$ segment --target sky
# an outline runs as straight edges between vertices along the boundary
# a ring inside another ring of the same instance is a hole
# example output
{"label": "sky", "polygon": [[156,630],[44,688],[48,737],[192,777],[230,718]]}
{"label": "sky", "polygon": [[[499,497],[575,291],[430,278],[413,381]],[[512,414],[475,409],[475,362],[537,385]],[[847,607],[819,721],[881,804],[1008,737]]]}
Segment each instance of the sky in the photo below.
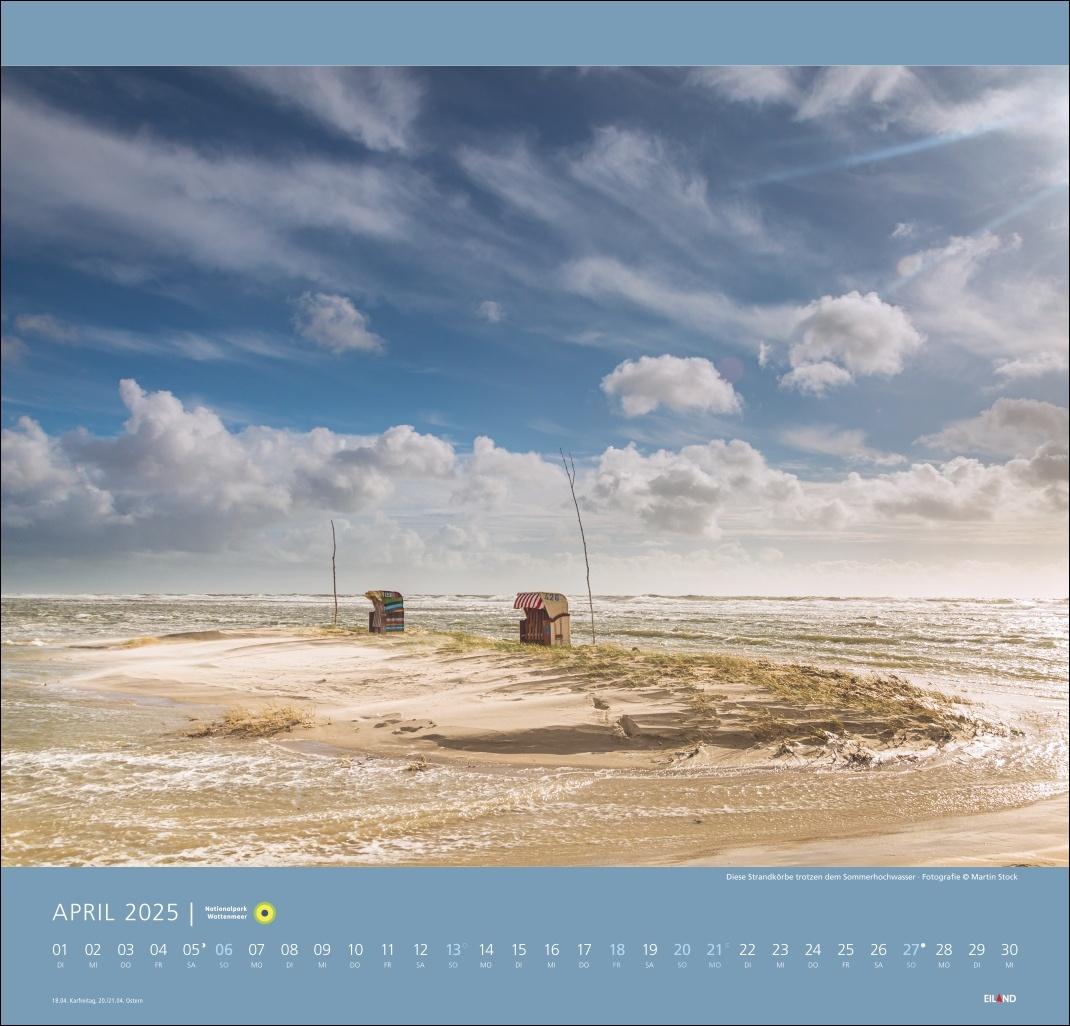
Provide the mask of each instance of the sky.
{"label": "sky", "polygon": [[336,523],[340,591],[477,592],[584,589],[583,555],[560,450],[573,454],[596,594],[1065,596],[1067,592],[1067,69],[880,67],[433,69],[374,68],[6,69],[3,74],[3,591],[12,592],[322,592],[330,589],[330,519]]}

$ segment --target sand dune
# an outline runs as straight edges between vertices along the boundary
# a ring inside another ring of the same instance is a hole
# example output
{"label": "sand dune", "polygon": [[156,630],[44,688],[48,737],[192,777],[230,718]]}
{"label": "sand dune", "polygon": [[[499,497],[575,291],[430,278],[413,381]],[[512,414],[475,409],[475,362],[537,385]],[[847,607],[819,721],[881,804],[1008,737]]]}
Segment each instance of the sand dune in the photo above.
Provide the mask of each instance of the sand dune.
{"label": "sand dune", "polygon": [[368,754],[582,766],[656,765],[684,759],[736,764],[766,763],[867,765],[891,759],[915,759],[1007,729],[935,692],[925,692],[896,677],[863,677],[838,671],[713,655],[685,656],[613,648],[536,650],[456,636],[430,635],[383,639],[361,634],[243,634],[230,637],[213,631],[97,650],[92,661],[99,664],[74,680],[77,685],[213,706],[240,706],[251,716],[286,705],[300,708],[299,722],[283,728],[293,736]]}

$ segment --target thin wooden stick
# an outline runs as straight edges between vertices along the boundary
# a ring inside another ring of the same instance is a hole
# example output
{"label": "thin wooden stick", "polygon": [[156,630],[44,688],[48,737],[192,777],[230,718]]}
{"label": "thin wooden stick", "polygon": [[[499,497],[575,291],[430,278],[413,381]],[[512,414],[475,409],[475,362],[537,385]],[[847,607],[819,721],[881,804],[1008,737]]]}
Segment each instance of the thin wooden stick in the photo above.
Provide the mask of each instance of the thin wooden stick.
{"label": "thin wooden stick", "polygon": [[571,451],[568,455],[567,461],[563,450],[559,450],[567,477],[569,482],[580,531],[586,567],[586,580],[588,593],[592,638],[592,645],[596,644],[595,620],[590,579],[590,565],[583,524],[575,489],[576,471]]}
{"label": "thin wooden stick", "polygon": [[332,547],[331,563],[332,575],[333,599],[333,624],[336,625],[338,616],[338,603],[336,573],[336,537],[333,519],[331,519]]}

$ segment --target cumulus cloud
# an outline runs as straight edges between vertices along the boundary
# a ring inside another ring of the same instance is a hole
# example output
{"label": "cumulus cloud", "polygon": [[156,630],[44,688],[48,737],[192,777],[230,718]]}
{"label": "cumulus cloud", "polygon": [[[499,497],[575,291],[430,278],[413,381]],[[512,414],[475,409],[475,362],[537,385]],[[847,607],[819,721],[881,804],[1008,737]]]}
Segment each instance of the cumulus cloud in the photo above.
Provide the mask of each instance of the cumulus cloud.
{"label": "cumulus cloud", "polygon": [[[743,440],[719,441],[644,454],[633,444],[622,449],[610,447],[603,453],[592,478],[587,479],[585,497],[599,514],[624,513],[637,518],[647,529],[669,535],[719,536],[728,524],[745,524],[749,530],[783,529],[789,532],[838,532],[848,525],[880,531],[893,522],[969,523],[1052,517],[1067,507],[1067,445],[1049,442],[1030,456],[992,464],[960,456],[944,463],[917,463],[908,468],[865,475],[853,471],[841,480],[810,482],[770,466],[762,454]],[[896,458],[878,452],[869,462],[887,466]]]}
{"label": "cumulus cloud", "polygon": [[795,476],[770,468],[761,453],[743,441],[716,441],[703,445],[687,446],[677,451],[659,450],[646,456],[632,444],[622,449],[610,447],[601,455],[591,491],[597,504],[637,515],[647,526],[668,532],[716,537],[720,532],[719,515],[729,503],[761,503],[769,509],[801,508],[804,499],[801,487]]}
{"label": "cumulus cloud", "polygon": [[783,304],[755,305],[740,303],[717,291],[686,289],[611,258],[589,257],[569,263],[563,270],[563,282],[569,290],[596,300],[621,300],[686,327],[755,349],[762,367],[771,362],[770,338],[787,344],[791,370],[780,378],[782,386],[819,396],[860,376],[900,374],[907,358],[924,340],[904,310],[883,300],[877,293],[852,291],[840,296],[826,295],[802,307]]}
{"label": "cumulus cloud", "polygon": [[1015,459],[1003,464],[985,464],[975,459],[957,457],[940,466],[922,462],[908,469],[867,479],[853,473],[841,488],[846,499],[862,509],[887,519],[911,518],[934,521],[981,521],[1065,510],[1067,506],[1067,451],[1064,445],[1043,447],[1030,458]]}
{"label": "cumulus cloud", "polygon": [[121,435],[101,437],[80,429],[52,439],[29,417],[3,432],[4,525],[18,540],[21,551],[42,543],[55,550],[118,547],[129,550],[196,551],[223,548],[237,536],[280,522],[304,510],[354,511],[386,500],[402,481],[448,479],[454,475],[456,460],[451,444],[403,424],[372,437],[341,435],[324,428],[299,433],[256,425],[232,432],[214,411],[202,406],[188,408],[169,391],[146,392],[133,380],[124,380],[119,393],[129,415]]}
{"label": "cumulus cloud", "polygon": [[505,312],[503,307],[499,302],[491,300],[483,300],[476,309],[479,316],[490,323],[496,324],[501,322],[505,316]]}
{"label": "cumulus cloud", "polygon": [[564,500],[567,486],[562,468],[545,460],[540,454],[534,452],[518,453],[497,446],[491,438],[481,435],[474,440],[472,453],[465,465],[457,498],[483,508],[499,510],[511,504],[530,510],[543,509],[553,502],[552,496],[559,496]]}
{"label": "cumulus cloud", "polygon": [[854,379],[850,372],[834,363],[823,361],[824,362],[802,364],[781,376],[780,385],[785,388],[816,396],[823,396],[828,390],[851,383]]}
{"label": "cumulus cloud", "polygon": [[1050,403],[1031,399],[999,398],[991,406],[975,417],[954,422],[939,432],[919,438],[918,442],[931,448],[954,453],[983,453],[1012,456],[1032,455],[1039,446],[1049,444],[1067,446],[1068,428],[1068,409]]}
{"label": "cumulus cloud", "polygon": [[301,110],[338,133],[355,140],[374,150],[408,151],[414,144],[414,125],[422,106],[422,89],[411,73],[405,69],[385,67],[250,67],[232,69],[232,73],[248,84],[265,92],[279,103]]}
{"label": "cumulus cloud", "polygon": [[789,353],[792,370],[780,380],[783,386],[817,394],[850,381],[857,375],[895,375],[902,371],[905,358],[922,344],[923,338],[902,309],[885,302],[874,292],[863,294],[853,291],[837,297],[825,295],[801,310],[794,331]]}
{"label": "cumulus cloud", "polygon": [[336,294],[318,292],[304,294],[298,299],[294,323],[299,333],[305,338],[337,354],[352,350],[376,352],[383,350],[383,340],[368,328],[367,318],[354,305],[348,297]]}
{"label": "cumulus cloud", "polygon": [[889,466],[905,463],[907,459],[900,454],[877,450],[867,445],[865,432],[859,429],[839,429],[830,425],[818,424],[795,427],[784,430],[780,436],[782,442],[800,451],[833,456],[852,462],[868,463],[880,466]]}
{"label": "cumulus cloud", "polygon": [[658,357],[643,356],[636,360],[625,360],[601,380],[601,388],[604,393],[619,399],[624,413],[630,417],[651,413],[660,406],[679,411],[696,410],[717,413],[738,413],[742,408],[742,402],[731,383],[725,380],[709,360],[697,357],[681,358],[666,354]]}

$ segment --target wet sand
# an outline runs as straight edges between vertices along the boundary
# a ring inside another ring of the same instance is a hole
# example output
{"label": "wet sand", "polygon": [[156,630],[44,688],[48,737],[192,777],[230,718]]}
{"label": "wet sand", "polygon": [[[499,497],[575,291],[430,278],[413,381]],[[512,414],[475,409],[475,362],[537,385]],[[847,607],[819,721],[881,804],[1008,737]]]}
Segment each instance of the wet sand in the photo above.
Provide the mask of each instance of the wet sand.
{"label": "wet sand", "polygon": [[1065,797],[1037,802],[1022,807],[993,813],[949,817],[866,834],[853,834],[761,846],[737,846],[684,863],[699,866],[732,866],[751,865],[774,866],[807,865],[983,867],[988,866],[1066,866],[1068,862],[1067,807]]}

